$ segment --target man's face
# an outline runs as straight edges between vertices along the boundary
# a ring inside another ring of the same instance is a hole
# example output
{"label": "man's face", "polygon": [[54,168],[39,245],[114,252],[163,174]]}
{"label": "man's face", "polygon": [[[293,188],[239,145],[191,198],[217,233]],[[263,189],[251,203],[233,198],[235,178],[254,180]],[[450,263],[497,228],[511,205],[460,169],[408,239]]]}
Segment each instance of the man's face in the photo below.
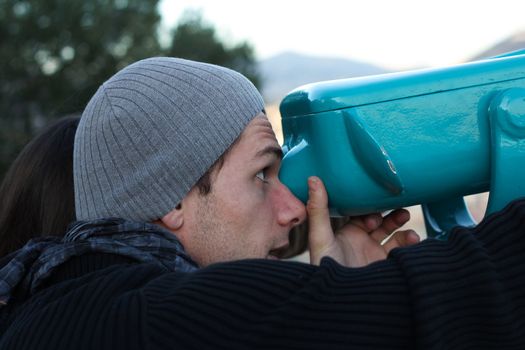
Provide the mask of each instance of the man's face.
{"label": "man's face", "polygon": [[302,203],[279,181],[278,176],[282,154],[271,125],[265,116],[261,114],[250,122],[237,141],[226,155],[223,166],[211,175],[211,192],[206,195],[200,194],[198,188],[194,187],[182,202],[184,213],[184,234],[179,237],[190,256],[202,267],[215,262],[226,261],[248,258],[272,258],[282,249],[288,245],[288,234],[291,228],[305,220],[305,209]]}

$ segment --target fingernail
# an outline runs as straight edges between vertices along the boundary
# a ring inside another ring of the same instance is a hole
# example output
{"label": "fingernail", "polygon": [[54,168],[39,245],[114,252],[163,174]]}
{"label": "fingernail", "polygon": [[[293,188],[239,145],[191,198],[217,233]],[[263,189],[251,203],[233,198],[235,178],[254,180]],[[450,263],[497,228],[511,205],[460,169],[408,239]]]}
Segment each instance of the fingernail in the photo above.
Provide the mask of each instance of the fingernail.
{"label": "fingernail", "polygon": [[411,235],[413,240],[414,238],[414,240],[419,242],[421,238],[420,237],[417,233],[416,231],[412,230],[409,233],[410,237]]}
{"label": "fingernail", "polygon": [[399,225],[403,225],[404,224],[408,221],[410,220],[410,213],[407,211],[402,211],[397,218],[397,220],[396,220]]}
{"label": "fingernail", "polygon": [[378,219],[375,217],[369,217],[365,219],[365,224],[367,228],[367,229],[372,230],[376,229],[379,225]]}

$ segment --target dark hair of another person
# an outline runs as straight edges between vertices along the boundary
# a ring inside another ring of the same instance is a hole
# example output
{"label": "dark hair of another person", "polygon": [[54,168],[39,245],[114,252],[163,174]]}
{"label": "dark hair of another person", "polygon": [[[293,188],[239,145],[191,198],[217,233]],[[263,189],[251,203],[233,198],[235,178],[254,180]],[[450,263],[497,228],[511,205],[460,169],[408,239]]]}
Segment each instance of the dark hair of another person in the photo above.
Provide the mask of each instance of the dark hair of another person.
{"label": "dark hair of another person", "polygon": [[20,248],[33,238],[44,236],[63,236],[66,232],[68,224],[75,220],[73,180],[73,150],[75,133],[80,119],[79,117],[69,117],[61,119],[49,126],[25,146],[6,174],[0,187],[1,206],[0,211],[0,258]]}

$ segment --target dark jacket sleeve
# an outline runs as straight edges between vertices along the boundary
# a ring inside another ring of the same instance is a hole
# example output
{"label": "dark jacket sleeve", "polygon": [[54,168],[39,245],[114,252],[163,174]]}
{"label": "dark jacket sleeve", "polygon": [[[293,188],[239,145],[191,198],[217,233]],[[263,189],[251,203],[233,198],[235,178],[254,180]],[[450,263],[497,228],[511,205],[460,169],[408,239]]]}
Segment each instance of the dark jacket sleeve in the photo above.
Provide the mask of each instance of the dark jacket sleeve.
{"label": "dark jacket sleeve", "polygon": [[392,251],[387,260],[361,268],[345,268],[326,257],[319,268],[299,263],[253,260],[213,265],[192,274],[167,273],[149,283],[143,290],[146,305],[144,318],[148,341],[157,349],[180,348],[188,349],[219,348],[267,349],[274,348],[311,349],[408,349],[412,348],[431,349],[523,349],[525,342],[525,201],[517,201],[501,212],[486,219],[474,229],[456,229],[447,242],[427,240],[415,246]]}

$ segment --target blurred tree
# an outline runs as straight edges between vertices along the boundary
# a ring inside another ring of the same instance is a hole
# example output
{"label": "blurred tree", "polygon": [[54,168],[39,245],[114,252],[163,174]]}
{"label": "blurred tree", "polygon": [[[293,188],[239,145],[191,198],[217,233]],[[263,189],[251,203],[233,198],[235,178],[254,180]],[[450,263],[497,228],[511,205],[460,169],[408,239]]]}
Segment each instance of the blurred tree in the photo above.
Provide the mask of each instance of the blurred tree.
{"label": "blurred tree", "polygon": [[157,29],[160,19],[157,9],[158,0],[5,0],[0,1],[0,179],[21,148],[35,132],[51,118],[80,112],[101,83],[120,68],[138,59],[162,53],[157,38]]}
{"label": "blurred tree", "polygon": [[158,38],[158,26],[161,19],[157,9],[158,0],[0,0],[0,180],[20,150],[36,132],[52,118],[81,112],[90,98],[102,83],[119,69],[138,59],[158,55],[178,56],[226,66],[242,72],[258,86],[259,81],[253,49],[246,41],[233,46],[227,46],[217,39],[213,26],[204,22],[199,12],[191,11],[186,13],[175,29],[171,47],[162,50]]}
{"label": "blurred tree", "polygon": [[253,47],[246,41],[233,45],[228,45],[218,39],[215,28],[204,21],[200,12],[193,10],[185,11],[173,31],[173,37],[171,47],[167,50],[168,55],[222,65],[240,72],[250,79],[255,86],[260,87],[260,76],[258,71]]}

